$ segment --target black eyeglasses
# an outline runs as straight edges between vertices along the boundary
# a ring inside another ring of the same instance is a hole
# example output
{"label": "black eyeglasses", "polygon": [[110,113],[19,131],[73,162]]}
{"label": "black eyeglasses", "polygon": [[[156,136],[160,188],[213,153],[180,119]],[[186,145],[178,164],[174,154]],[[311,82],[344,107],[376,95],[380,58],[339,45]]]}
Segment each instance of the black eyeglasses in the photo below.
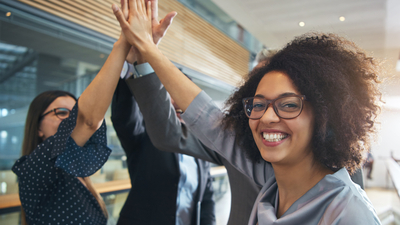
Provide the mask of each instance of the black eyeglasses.
{"label": "black eyeglasses", "polygon": [[69,109],[65,108],[55,108],[47,112],[40,116],[39,121],[41,120],[47,115],[53,112],[54,112],[57,117],[62,120],[68,118],[70,114],[71,111]]}
{"label": "black eyeglasses", "polygon": [[258,96],[254,97],[245,98],[242,100],[246,116],[250,119],[260,119],[264,114],[270,105],[272,105],[275,112],[277,116],[283,119],[292,119],[297,117],[301,114],[303,107],[303,101],[307,99],[305,95],[298,95],[292,94],[294,95],[288,95],[277,98],[272,100],[268,100],[263,97]]}

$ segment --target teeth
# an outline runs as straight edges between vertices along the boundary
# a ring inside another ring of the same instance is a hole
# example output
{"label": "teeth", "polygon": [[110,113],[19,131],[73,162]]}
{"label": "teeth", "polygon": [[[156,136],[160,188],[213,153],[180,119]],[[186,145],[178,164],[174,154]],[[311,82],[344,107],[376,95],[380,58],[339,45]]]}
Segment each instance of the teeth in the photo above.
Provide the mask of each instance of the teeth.
{"label": "teeth", "polygon": [[277,133],[263,133],[263,137],[266,141],[271,142],[275,142],[280,141],[287,137],[287,134]]}

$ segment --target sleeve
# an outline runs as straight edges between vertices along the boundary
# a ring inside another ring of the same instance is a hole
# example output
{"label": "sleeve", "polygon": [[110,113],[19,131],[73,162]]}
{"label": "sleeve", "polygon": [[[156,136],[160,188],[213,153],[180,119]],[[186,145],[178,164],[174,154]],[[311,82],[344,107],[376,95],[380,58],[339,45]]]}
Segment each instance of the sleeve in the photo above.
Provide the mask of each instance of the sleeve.
{"label": "sleeve", "polygon": [[138,146],[145,134],[145,128],[142,114],[139,109],[139,107],[135,99],[132,95],[125,81],[125,80],[120,79],[113,97],[111,108],[111,119],[115,130],[122,146],[127,155],[127,157],[131,157],[135,152],[136,146]]}
{"label": "sleeve", "polygon": [[200,224],[205,225],[214,225],[216,224],[215,211],[215,203],[213,199],[213,195],[214,193],[212,183],[213,180],[208,171],[208,177],[206,186],[201,204],[200,220]]}
{"label": "sleeve", "polygon": [[140,78],[127,80],[128,85],[136,99],[142,113],[146,126],[146,130],[154,146],[159,150],[186,154],[207,161],[217,164],[222,165],[220,156],[213,151],[202,144],[188,129],[186,125],[180,122],[170,101],[170,97],[161,83],[155,73]]}
{"label": "sleeve", "polygon": [[274,172],[270,164],[265,161],[255,163],[248,159],[245,153],[236,142],[234,133],[227,130],[223,129],[221,122],[223,115],[222,111],[215,105],[210,97],[203,91],[192,101],[185,113],[182,114],[182,117],[193,134],[205,145],[209,148],[214,150],[227,160],[240,171],[255,181],[259,185],[263,186],[269,177],[273,176]]}
{"label": "sleeve", "polygon": [[346,225],[351,224],[374,225],[382,225],[372,205],[369,201],[367,197],[361,198],[355,195],[351,195],[348,191],[346,194],[341,194],[329,205],[321,219],[320,224],[325,225]]}

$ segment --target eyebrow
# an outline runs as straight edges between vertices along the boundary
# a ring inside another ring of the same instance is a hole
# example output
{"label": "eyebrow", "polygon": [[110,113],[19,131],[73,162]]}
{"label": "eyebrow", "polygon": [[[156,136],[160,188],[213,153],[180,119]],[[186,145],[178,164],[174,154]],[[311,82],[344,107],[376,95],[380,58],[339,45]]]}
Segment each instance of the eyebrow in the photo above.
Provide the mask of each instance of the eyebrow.
{"label": "eyebrow", "polygon": [[[291,92],[286,92],[281,94],[276,98],[282,97],[295,95],[299,95],[298,94]],[[266,97],[260,94],[259,94],[254,97],[262,97],[266,99],[268,99]]]}

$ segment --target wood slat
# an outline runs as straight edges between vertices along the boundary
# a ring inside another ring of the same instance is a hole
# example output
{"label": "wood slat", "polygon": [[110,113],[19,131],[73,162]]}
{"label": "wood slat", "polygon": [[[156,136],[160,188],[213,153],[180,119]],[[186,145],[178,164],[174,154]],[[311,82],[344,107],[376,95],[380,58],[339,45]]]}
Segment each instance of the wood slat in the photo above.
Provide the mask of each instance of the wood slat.
{"label": "wood slat", "polygon": [[79,18],[75,18],[74,15],[72,16],[67,15],[73,13],[67,13],[67,14],[63,12],[67,12],[69,11],[63,10],[60,12],[51,8],[50,9],[47,5],[49,3],[46,3],[46,5],[43,5],[39,4],[39,3],[28,0],[18,0],[24,3],[34,7],[51,13],[55,15],[75,23],[89,28],[95,31],[106,34],[114,38],[118,38],[119,36],[119,32],[105,32],[103,28],[99,28],[95,26],[90,26],[92,25],[83,23],[82,22]]}

